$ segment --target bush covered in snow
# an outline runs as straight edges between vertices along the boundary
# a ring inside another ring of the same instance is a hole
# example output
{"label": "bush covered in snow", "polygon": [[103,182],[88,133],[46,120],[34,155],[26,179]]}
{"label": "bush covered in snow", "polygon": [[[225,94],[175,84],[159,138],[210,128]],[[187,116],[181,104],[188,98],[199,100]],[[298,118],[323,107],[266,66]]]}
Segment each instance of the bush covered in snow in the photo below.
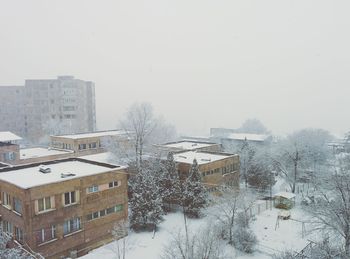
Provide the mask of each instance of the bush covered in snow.
{"label": "bush covered in snow", "polygon": [[255,235],[249,228],[242,227],[238,226],[234,233],[233,240],[233,244],[235,248],[243,252],[248,253],[253,253],[256,245],[257,243],[257,239]]}

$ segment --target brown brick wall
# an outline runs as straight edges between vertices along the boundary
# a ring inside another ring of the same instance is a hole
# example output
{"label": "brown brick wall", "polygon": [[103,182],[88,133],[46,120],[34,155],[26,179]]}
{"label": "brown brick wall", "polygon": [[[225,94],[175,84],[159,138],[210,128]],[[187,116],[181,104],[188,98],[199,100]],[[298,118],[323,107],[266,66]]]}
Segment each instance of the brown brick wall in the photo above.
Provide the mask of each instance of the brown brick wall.
{"label": "brown brick wall", "polygon": [[[226,183],[233,182],[235,186],[239,186],[239,156],[233,156],[217,161],[199,165],[199,170],[201,173],[205,172],[214,170],[220,168],[219,172],[204,176],[204,178],[201,174],[203,183],[207,184],[210,186],[220,185]],[[182,177],[187,176],[191,167],[191,164],[183,163],[178,163],[177,168],[179,172]],[[230,173],[223,175],[221,169],[224,167],[230,166],[231,164],[235,165],[237,169],[234,173]]]}
{"label": "brown brick wall", "polygon": [[[93,247],[102,240],[106,240],[111,238],[111,231],[114,225],[118,220],[127,219],[128,214],[127,197],[127,175],[124,169],[121,169],[110,172],[82,178],[69,180],[44,186],[35,187],[28,190],[23,190],[5,182],[0,181],[0,190],[3,190],[22,199],[23,203],[23,216],[18,216],[13,212],[0,205],[0,212],[3,220],[7,220],[18,226],[25,226],[26,241],[33,250],[48,258],[57,258],[61,255],[67,256],[71,250],[81,250],[81,254],[89,251],[89,247]],[[57,236],[58,240],[48,244],[38,245],[36,241],[36,232],[43,228],[48,228],[52,225],[56,225]],[[35,200],[49,196],[55,196],[55,210],[36,215],[35,210]],[[73,235],[64,237],[63,234],[63,227],[64,221],[73,217],[81,217],[82,231]],[[123,210],[88,222],[85,216],[90,213],[115,206],[118,204],[123,204]],[[79,190],[80,196],[80,200],[78,204],[66,207],[64,207],[62,194],[74,190]],[[107,184],[113,181],[121,181],[121,186],[114,188],[91,194],[87,194],[86,189],[92,185],[96,185]]]}
{"label": "brown brick wall", "polygon": [[[19,145],[13,144],[8,144],[8,145],[0,143],[0,162],[11,163],[16,163],[17,159],[18,161],[20,157],[19,149]],[[14,152],[15,154],[15,160],[5,160],[3,155],[9,152]]]}

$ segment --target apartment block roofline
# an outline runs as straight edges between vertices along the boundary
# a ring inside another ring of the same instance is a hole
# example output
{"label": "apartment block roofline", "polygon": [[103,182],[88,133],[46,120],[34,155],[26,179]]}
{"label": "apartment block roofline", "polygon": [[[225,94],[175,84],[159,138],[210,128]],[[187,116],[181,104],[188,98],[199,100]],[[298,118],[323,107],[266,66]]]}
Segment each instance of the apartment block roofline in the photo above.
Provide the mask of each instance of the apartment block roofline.
{"label": "apartment block roofline", "polygon": [[114,130],[105,130],[101,131],[85,132],[77,133],[73,134],[59,135],[51,135],[50,137],[64,138],[71,139],[79,139],[93,137],[116,136],[114,135],[126,135],[131,133],[121,129],[116,129]]}
{"label": "apartment block roofline", "polygon": [[[68,180],[75,180],[81,178],[110,172],[118,170],[127,169],[127,166],[121,166],[78,158],[67,158],[57,160],[27,164],[4,168],[0,168],[0,180],[4,181],[24,189],[29,189],[49,184],[59,183]],[[48,172],[46,173],[40,172],[40,167],[53,168],[53,172]]]}
{"label": "apartment block roofline", "polygon": [[4,131],[0,132],[0,142],[6,142],[13,141],[22,140],[22,138],[9,131]]}
{"label": "apartment block roofline", "polygon": [[238,154],[234,154],[222,152],[214,152],[200,151],[186,150],[188,151],[184,151],[176,152],[174,154],[174,158],[175,162],[185,163],[188,164],[192,164],[194,159],[196,159],[199,165],[204,164],[206,164],[226,159],[230,157],[234,157],[239,156]]}

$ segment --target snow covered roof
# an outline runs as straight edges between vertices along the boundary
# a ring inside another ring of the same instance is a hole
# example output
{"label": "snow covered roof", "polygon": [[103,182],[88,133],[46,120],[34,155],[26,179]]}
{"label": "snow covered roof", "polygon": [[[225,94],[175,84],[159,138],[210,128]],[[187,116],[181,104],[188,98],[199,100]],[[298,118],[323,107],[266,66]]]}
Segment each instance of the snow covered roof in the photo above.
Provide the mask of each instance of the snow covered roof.
{"label": "snow covered roof", "polygon": [[71,139],[81,139],[86,138],[101,137],[116,136],[120,135],[124,135],[128,134],[128,132],[124,130],[111,130],[109,131],[101,131],[86,133],[73,134],[69,135],[65,135],[51,136],[53,137],[57,137]]}
{"label": "snow covered roof", "polygon": [[175,142],[167,143],[159,145],[158,146],[162,147],[175,148],[185,150],[193,150],[201,148],[209,147],[215,145],[219,145],[215,143],[203,142],[194,141],[184,140],[185,141],[181,141]]}
{"label": "snow covered roof", "polygon": [[22,138],[16,135],[11,132],[7,131],[2,131],[4,132],[0,132],[0,142],[5,142],[12,141],[21,140]]}
{"label": "snow covered roof", "polygon": [[224,138],[236,140],[244,140],[246,139],[252,141],[261,141],[261,142],[266,140],[269,136],[268,135],[260,134],[242,133],[233,133]]}
{"label": "snow covered roof", "polygon": [[111,156],[112,158],[112,153],[108,152],[103,152],[105,153],[100,153],[91,155],[81,156],[80,158],[92,161],[101,162],[99,163],[104,163],[115,164],[112,161]]}
{"label": "snow covered roof", "polygon": [[53,155],[68,154],[73,153],[73,151],[65,150],[54,149],[50,148],[37,147],[35,148],[28,148],[20,149],[20,159],[27,159],[41,157],[49,156]]}
{"label": "snow covered roof", "polygon": [[[13,184],[21,188],[26,189],[49,184],[56,183],[73,179],[109,172],[114,170],[126,168],[111,165],[107,165],[99,164],[88,161],[81,159],[63,159],[65,160],[52,161],[54,162],[41,163],[43,164],[51,169],[51,173],[43,173],[39,171],[40,166],[43,166],[39,163],[9,168],[6,168],[0,171],[0,180]],[[70,174],[70,176],[66,177],[61,177],[65,175]]]}
{"label": "snow covered roof", "polygon": [[296,197],[296,195],[292,193],[288,192],[281,192],[277,193],[273,196],[276,197],[282,197],[287,199],[291,199],[295,197]]}
{"label": "snow covered roof", "polygon": [[237,155],[231,154],[219,153],[191,151],[185,151],[187,152],[176,153],[174,154],[174,158],[175,162],[182,163],[192,164],[194,159],[196,159],[198,164],[200,165],[209,163],[221,160],[230,157],[235,156]]}

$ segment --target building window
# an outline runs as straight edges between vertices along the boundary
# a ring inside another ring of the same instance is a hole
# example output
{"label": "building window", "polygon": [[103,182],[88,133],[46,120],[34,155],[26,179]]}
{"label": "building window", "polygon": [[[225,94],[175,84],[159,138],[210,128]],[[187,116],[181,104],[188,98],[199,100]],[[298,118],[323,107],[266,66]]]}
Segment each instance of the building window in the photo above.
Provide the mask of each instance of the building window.
{"label": "building window", "polygon": [[9,194],[5,192],[2,192],[2,205],[7,207],[10,208],[11,208],[11,198]]}
{"label": "building window", "polygon": [[98,185],[94,185],[87,188],[87,193],[94,193],[99,191],[99,186]]}
{"label": "building window", "polygon": [[12,161],[16,159],[16,155],[15,152],[8,152],[3,154],[5,162],[6,161]]}
{"label": "building window", "polygon": [[79,144],[79,150],[85,150],[86,148],[86,144]]}
{"label": "building window", "polygon": [[47,228],[45,228],[41,229],[36,232],[36,237],[37,243],[41,244],[52,240],[55,239],[56,239],[56,225],[51,225],[51,227]]}
{"label": "building window", "polygon": [[76,193],[77,192],[74,191],[70,192],[64,193],[64,204],[65,206],[70,205],[77,203],[76,194]]}
{"label": "building window", "polygon": [[77,231],[81,229],[81,220],[78,216],[78,218],[73,218],[65,221],[64,224],[64,235],[66,235]]}
{"label": "building window", "polygon": [[22,214],[22,204],[21,200],[20,200],[17,198],[13,198],[13,202],[14,210],[15,211],[20,214]]}
{"label": "building window", "polygon": [[5,220],[3,220],[3,230],[4,232],[12,234],[13,232],[12,227],[12,223],[9,222]]}
{"label": "building window", "polygon": [[119,181],[112,181],[114,182],[109,182],[109,188],[112,188],[120,186]]}
{"label": "building window", "polygon": [[38,199],[38,212],[42,212],[50,210],[53,208],[53,205],[51,201],[51,197],[46,197],[44,198]]}
{"label": "building window", "polygon": [[95,142],[89,144],[89,149],[95,149],[97,147],[97,143]]}
{"label": "building window", "polygon": [[18,241],[23,242],[23,230],[17,227],[15,227],[15,239]]}

